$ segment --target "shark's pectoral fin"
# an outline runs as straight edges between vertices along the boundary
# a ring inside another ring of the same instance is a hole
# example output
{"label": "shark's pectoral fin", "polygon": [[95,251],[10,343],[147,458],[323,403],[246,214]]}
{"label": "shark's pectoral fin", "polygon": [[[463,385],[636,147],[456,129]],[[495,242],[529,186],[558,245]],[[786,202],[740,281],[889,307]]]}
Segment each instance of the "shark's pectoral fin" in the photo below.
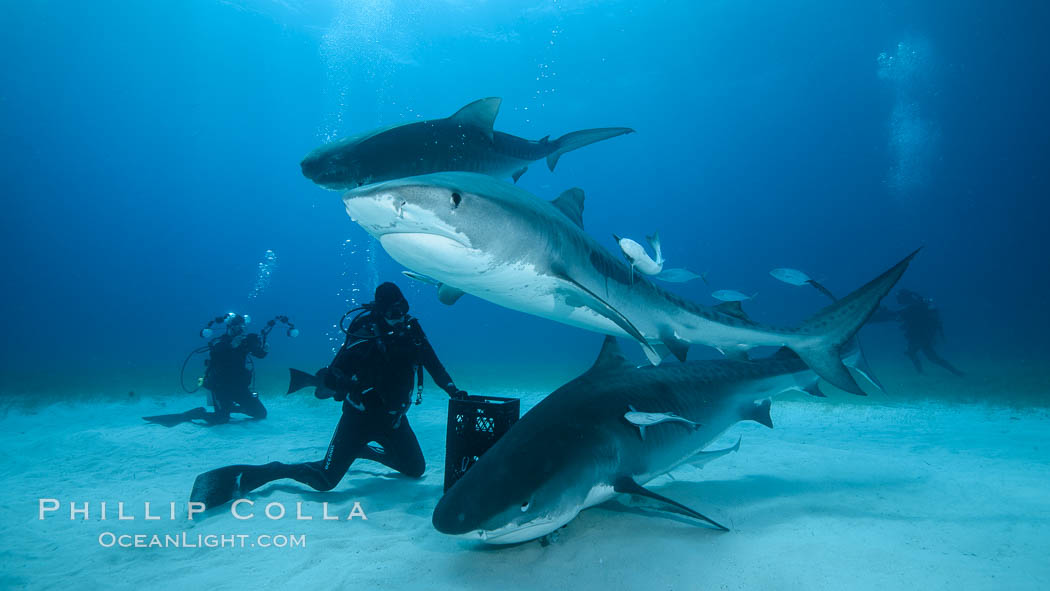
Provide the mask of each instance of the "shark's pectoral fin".
{"label": "shark's pectoral fin", "polygon": [[501,97],[490,97],[475,101],[465,106],[448,118],[461,125],[467,125],[480,128],[490,141],[494,138],[493,126],[501,104]]}
{"label": "shark's pectoral fin", "polygon": [[721,531],[729,531],[728,528],[696,511],[682,504],[663,496],[653,492],[641,486],[632,477],[623,477],[614,482],[614,490],[619,493],[650,499],[656,501],[665,506],[664,508],[676,513],[684,515],[710,524]]}
{"label": "shark's pectoral fin", "polygon": [[513,173],[512,172],[512,177],[515,184],[525,172],[527,172],[528,168],[527,165],[519,170]]}
{"label": "shark's pectoral fin", "polygon": [[453,305],[459,298],[463,296],[465,292],[456,288],[454,288],[446,284],[441,284],[438,288],[438,298],[440,302],[446,305]]}
{"label": "shark's pectoral fin", "polygon": [[680,362],[686,362],[688,350],[690,344],[677,336],[672,329],[667,328],[662,330],[660,334],[660,340],[675,356]]}
{"label": "shark's pectoral fin", "polygon": [[707,463],[722,456],[738,451],[740,446],[741,437],[738,437],[738,441],[732,446],[727,448],[716,450],[698,452],[688,463],[701,468]]}
{"label": "shark's pectoral fin", "polygon": [[640,344],[644,353],[652,365],[659,365],[662,360],[658,353],[639,331],[624,315],[587,288],[564,273],[556,273],[556,277],[570,284],[578,290],[568,296],[579,295],[582,300],[579,304],[612,321]]}
{"label": "shark's pectoral fin", "polygon": [[427,284],[431,285],[440,286],[441,282],[435,279],[425,275],[411,271],[403,270],[401,273],[405,276],[414,280]]}
{"label": "shark's pectoral fin", "polygon": [[759,402],[744,405],[741,409],[741,420],[751,420],[759,423],[769,428],[773,428],[773,424],[770,413],[771,401],[768,399]]}

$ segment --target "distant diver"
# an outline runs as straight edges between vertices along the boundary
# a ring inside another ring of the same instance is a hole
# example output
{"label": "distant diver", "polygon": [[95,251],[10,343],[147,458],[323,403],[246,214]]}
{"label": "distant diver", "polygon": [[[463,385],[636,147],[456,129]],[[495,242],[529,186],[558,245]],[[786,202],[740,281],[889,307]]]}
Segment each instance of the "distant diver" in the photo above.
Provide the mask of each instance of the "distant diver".
{"label": "distant diver", "polygon": [[549,169],[553,171],[561,155],[599,141],[634,132],[629,128],[621,127],[590,129],[573,132],[552,140],[547,137],[533,141],[494,130],[493,125],[501,104],[501,98],[489,97],[470,103],[448,118],[413,122],[374,130],[324,145],[310,152],[301,162],[302,174],[315,183],[329,189],[342,190],[393,179],[445,171],[470,171],[501,178],[511,177],[516,182],[532,162],[545,158]]}
{"label": "distant diver", "polygon": [[211,326],[222,324],[226,329],[225,333],[213,339],[206,345],[193,351],[187,358],[187,363],[194,354],[207,352],[209,357],[205,362],[207,370],[198,385],[210,391],[209,402],[214,408],[214,412],[207,412],[206,407],[198,407],[182,413],[144,417],[145,421],[170,427],[189,421],[200,420],[209,426],[228,423],[233,412],[240,413],[259,420],[266,418],[267,410],[252,389],[254,366],[249,357],[264,358],[268,353],[267,337],[278,321],[288,325],[287,335],[293,337],[298,336],[298,331],[286,316],[279,316],[270,321],[259,333],[244,334],[246,325],[251,322],[249,315],[230,314],[212,319],[200,332],[200,337],[209,338],[213,333]]}
{"label": "distant diver", "polygon": [[418,320],[408,314],[409,304],[397,286],[388,282],[377,286],[374,302],[344,314],[342,326],[351,313],[362,310],[345,329],[346,340],[328,368],[322,368],[315,376],[292,369],[289,393],[310,386],[315,387],[315,396],[322,399],[329,398],[342,402],[342,415],[323,459],[311,462],[291,464],[273,462],[263,465],[232,465],[200,474],[194,483],[190,501],[204,503],[207,508],[219,506],[274,480],[290,478],[319,491],[329,491],[338,484],[356,459],[361,458],[379,462],[409,477],[420,478],[425,468],[424,456],[406,415],[411,406],[414,381],[416,385],[416,405],[421,402],[422,368],[453,398],[466,398],[467,393],[458,388],[437,357]]}
{"label": "distant diver", "polygon": [[902,289],[897,292],[897,302],[903,307],[898,310],[891,310],[883,306],[878,309],[872,317],[871,322],[897,321],[907,341],[906,353],[919,373],[923,373],[922,363],[919,355],[920,351],[932,362],[941,366],[957,376],[963,376],[964,373],[939,355],[934,348],[936,341],[944,338],[944,330],[938,309],[933,305],[933,301],[911,290]]}

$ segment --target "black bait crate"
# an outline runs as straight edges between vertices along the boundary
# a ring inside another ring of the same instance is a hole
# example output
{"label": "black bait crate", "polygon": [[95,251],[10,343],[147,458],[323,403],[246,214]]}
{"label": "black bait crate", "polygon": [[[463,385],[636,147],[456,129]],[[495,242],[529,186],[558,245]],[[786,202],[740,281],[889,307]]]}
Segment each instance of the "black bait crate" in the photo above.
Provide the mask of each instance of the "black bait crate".
{"label": "black bait crate", "polygon": [[450,399],[447,424],[444,490],[446,491],[518,420],[520,411],[520,400],[515,398],[490,397],[470,395],[465,399]]}

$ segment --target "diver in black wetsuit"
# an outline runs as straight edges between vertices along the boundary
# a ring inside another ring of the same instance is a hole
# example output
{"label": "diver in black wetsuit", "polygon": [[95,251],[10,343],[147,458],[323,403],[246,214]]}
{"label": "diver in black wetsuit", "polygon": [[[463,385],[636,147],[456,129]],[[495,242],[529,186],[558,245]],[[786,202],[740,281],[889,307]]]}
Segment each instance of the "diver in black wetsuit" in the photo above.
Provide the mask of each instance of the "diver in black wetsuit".
{"label": "diver in black wetsuit", "polygon": [[[215,411],[209,414],[203,406],[182,413],[144,417],[146,421],[170,427],[189,421],[204,420],[209,426],[228,423],[232,412],[238,412],[260,420],[266,418],[267,412],[256,393],[251,392],[252,372],[248,364],[248,357],[264,358],[269,353],[265,337],[257,333],[244,334],[248,317],[231,314],[224,319],[217,319],[211,323],[221,320],[226,326],[226,333],[210,341],[206,347],[210,358],[206,361],[207,369],[201,385],[211,392],[210,399]],[[211,332],[207,326],[202,332],[203,337]]]}
{"label": "diver in black wetsuit", "polygon": [[320,491],[329,491],[337,485],[356,459],[363,458],[379,462],[407,476],[418,478],[424,473],[425,462],[420,446],[406,415],[411,403],[414,382],[422,379],[422,367],[452,398],[466,398],[467,392],[458,389],[437,357],[417,319],[408,315],[408,303],[396,285],[386,282],[376,289],[374,302],[347,328],[347,340],[330,365],[317,373],[315,395],[319,398],[331,397],[342,402],[342,414],[324,458],[313,462],[290,464],[275,462],[263,465],[234,465],[206,472],[196,477],[190,501],[203,502],[209,508],[229,501],[274,480],[290,478]]}
{"label": "diver in black wetsuit", "polygon": [[872,317],[871,322],[897,321],[908,343],[906,353],[913,362],[918,372],[923,373],[922,363],[919,355],[920,351],[931,361],[943,367],[957,376],[961,376],[965,374],[944,359],[934,349],[935,342],[945,336],[939,312],[930,300],[913,291],[902,289],[897,293],[897,302],[903,307],[895,311],[881,306]]}

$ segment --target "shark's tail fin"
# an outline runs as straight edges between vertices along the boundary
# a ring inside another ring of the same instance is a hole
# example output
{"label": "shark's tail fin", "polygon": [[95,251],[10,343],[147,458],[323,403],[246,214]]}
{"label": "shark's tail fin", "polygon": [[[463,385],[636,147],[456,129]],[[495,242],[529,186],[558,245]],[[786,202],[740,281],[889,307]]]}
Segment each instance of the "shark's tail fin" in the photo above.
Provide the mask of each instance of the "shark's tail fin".
{"label": "shark's tail fin", "polygon": [[572,132],[551,141],[557,148],[547,156],[547,164],[550,170],[553,171],[561,155],[599,141],[634,132],[633,128],[616,127],[612,128],[604,128],[590,129]]}
{"label": "shark's tail fin", "polygon": [[838,388],[854,394],[864,394],[843,363],[841,357],[843,345],[849,342],[878,306],[881,300],[897,282],[919,250],[916,250],[883,274],[819,312],[805,323],[800,330],[796,344],[788,344],[819,376]]}

